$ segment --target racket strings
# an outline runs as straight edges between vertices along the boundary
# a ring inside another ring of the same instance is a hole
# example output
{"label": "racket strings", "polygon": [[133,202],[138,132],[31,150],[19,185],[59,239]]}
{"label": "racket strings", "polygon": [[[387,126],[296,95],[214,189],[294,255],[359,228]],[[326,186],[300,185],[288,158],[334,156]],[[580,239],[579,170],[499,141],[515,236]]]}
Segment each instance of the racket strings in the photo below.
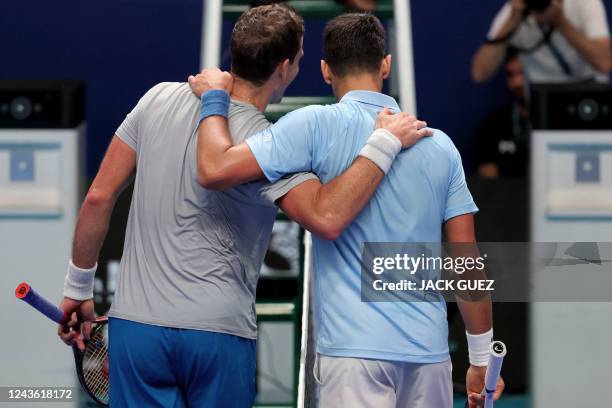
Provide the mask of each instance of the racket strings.
{"label": "racket strings", "polygon": [[103,371],[103,361],[105,357],[103,353],[98,351],[90,357],[99,360],[94,362],[90,360],[91,361],[87,364],[88,368],[84,368],[84,375],[87,386],[94,395],[103,400],[107,400],[108,388],[108,381]]}
{"label": "racket strings", "polygon": [[103,370],[104,360],[106,357],[106,352],[102,347],[94,351],[89,357],[84,365],[83,369],[86,383],[92,392],[98,396],[107,394],[108,389],[108,382]]}
{"label": "racket strings", "polygon": [[[103,361],[99,361],[94,363],[89,363],[87,368],[84,368],[85,381],[88,387],[92,393],[101,398],[105,399],[108,392],[108,381],[103,372]],[[97,352],[96,351],[96,355],[91,358],[103,359],[102,360],[106,357]]]}
{"label": "racket strings", "polygon": [[94,332],[90,340],[87,344],[83,357],[82,366],[83,374],[87,388],[98,398],[102,401],[108,401],[108,390],[109,386],[108,379],[108,374],[104,372],[104,367],[107,356],[107,344],[104,326]]}

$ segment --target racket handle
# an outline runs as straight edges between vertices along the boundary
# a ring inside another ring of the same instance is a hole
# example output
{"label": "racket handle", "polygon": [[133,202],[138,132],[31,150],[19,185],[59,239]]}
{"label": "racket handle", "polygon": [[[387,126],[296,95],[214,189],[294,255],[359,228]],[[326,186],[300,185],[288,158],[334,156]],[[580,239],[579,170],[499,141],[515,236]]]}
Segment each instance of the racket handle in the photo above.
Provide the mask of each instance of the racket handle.
{"label": "racket handle", "polygon": [[53,321],[59,324],[65,323],[68,319],[67,314],[57,306],[52,303],[47,299],[37,293],[31,286],[24,282],[22,283],[16,288],[15,293],[16,297],[26,302]]}
{"label": "racket handle", "polygon": [[507,349],[504,343],[500,341],[493,341],[490,346],[490,357],[485,376],[485,387],[484,391],[485,397],[485,403],[484,408],[493,408],[493,397],[497,384],[499,380],[504,357],[507,353]]}

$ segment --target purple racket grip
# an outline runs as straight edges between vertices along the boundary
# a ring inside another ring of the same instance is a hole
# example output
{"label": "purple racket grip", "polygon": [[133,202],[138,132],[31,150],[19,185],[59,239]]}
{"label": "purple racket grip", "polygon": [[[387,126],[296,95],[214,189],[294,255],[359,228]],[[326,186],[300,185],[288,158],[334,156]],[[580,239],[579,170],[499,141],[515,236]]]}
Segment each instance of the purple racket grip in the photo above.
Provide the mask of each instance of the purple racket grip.
{"label": "purple racket grip", "polygon": [[63,324],[68,320],[65,312],[32,289],[26,282],[22,283],[16,288],[15,293],[16,297],[28,303],[34,308],[58,324]]}

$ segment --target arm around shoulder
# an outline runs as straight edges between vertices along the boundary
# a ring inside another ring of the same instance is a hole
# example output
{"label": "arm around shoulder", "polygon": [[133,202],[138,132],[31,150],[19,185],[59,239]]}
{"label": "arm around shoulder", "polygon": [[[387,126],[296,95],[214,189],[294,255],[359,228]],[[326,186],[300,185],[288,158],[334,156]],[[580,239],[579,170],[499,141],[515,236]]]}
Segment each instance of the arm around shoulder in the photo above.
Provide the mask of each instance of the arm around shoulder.
{"label": "arm around shoulder", "polygon": [[262,178],[263,174],[256,160],[249,147],[244,143],[234,146],[230,133],[227,119],[229,107],[229,94],[219,90],[212,90],[202,96],[201,116],[201,122],[198,128],[197,155],[198,183],[204,188],[219,190],[224,190],[246,182]]}
{"label": "arm around shoulder", "polygon": [[304,182],[290,191],[278,201],[279,206],[287,216],[312,233],[326,240],[334,240],[338,238],[342,232],[343,226],[339,224],[332,211],[320,211],[317,207],[316,202],[319,196],[322,185],[319,180],[312,179]]}
{"label": "arm around shoulder", "polygon": [[374,193],[384,176],[383,172],[374,162],[364,157],[358,157],[346,171],[326,184],[322,184],[317,180],[309,180],[295,187],[279,200],[279,205],[288,216],[308,230],[326,240],[336,240],[363,209]]}

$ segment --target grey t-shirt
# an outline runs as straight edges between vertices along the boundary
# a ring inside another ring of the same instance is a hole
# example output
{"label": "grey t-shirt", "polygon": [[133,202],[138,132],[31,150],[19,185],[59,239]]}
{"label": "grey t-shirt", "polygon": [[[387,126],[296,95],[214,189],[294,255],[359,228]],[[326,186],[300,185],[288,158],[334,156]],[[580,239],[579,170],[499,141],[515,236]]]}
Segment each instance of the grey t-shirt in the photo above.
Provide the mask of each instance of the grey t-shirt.
{"label": "grey t-shirt", "polygon": [[[316,177],[313,173],[296,174],[273,184],[262,181],[253,182],[222,192],[203,189],[198,183],[196,155],[199,102],[185,83],[160,83],[147,92],[117,130],[116,135],[137,152],[137,169],[123,252],[114,301],[108,316],[156,325],[221,332],[248,338],[256,338],[255,292],[260,269],[269,241],[277,210],[274,202],[300,183]],[[231,101],[229,123],[234,142],[238,143],[269,126],[269,122],[253,105]]]}

